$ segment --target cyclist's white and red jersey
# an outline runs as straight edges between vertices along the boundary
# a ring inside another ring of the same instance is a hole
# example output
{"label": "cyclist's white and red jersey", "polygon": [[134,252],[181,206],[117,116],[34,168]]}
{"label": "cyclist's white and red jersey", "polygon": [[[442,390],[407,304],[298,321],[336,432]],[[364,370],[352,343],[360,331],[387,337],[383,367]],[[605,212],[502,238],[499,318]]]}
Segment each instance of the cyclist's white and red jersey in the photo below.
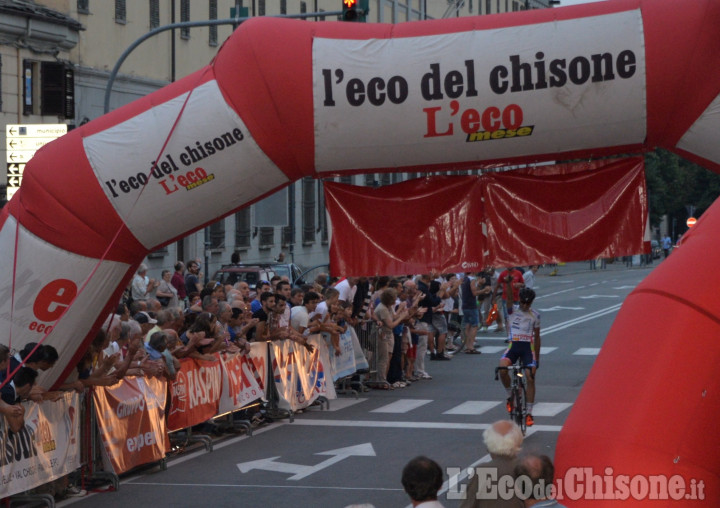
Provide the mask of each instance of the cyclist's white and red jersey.
{"label": "cyclist's white and red jersey", "polygon": [[508,316],[508,339],[512,342],[527,342],[533,344],[535,335],[535,330],[540,328],[540,314],[532,308],[525,312],[520,310],[516,310]]}

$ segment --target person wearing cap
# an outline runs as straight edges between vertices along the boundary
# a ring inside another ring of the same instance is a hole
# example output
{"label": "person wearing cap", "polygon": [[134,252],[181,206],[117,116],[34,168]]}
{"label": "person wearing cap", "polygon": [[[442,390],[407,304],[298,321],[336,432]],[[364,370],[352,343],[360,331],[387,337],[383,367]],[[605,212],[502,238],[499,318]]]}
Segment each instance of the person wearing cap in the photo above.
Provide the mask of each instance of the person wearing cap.
{"label": "person wearing cap", "polygon": [[159,329],[153,331],[158,331],[161,329],[155,325],[157,325],[157,320],[151,317],[148,313],[144,311],[140,311],[133,316],[133,319],[139,323],[141,327],[143,337],[145,337],[144,342],[147,343],[151,334],[151,329],[152,331],[154,327]]}

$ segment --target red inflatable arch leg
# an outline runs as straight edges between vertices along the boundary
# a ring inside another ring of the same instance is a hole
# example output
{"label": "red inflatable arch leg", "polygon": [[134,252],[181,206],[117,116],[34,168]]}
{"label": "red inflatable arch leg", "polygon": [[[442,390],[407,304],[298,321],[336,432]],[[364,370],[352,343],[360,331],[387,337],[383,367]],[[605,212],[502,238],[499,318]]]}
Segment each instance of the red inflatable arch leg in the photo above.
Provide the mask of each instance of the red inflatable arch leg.
{"label": "red inflatable arch leg", "polygon": [[[720,248],[720,202],[716,202],[685,237],[681,245],[631,293],[619,313],[587,380],[560,434],[556,451],[556,473],[564,485],[565,503],[569,506],[619,506],[618,499],[629,498],[621,506],[715,506],[720,498],[720,436],[717,419],[720,405],[720,377],[716,371],[720,355],[720,315],[712,257]],[[594,501],[590,496],[591,474],[602,478],[602,489]],[[667,500],[649,502],[651,490],[645,496],[643,488],[652,484],[658,482],[660,496]],[[613,488],[605,489],[608,481]]]}

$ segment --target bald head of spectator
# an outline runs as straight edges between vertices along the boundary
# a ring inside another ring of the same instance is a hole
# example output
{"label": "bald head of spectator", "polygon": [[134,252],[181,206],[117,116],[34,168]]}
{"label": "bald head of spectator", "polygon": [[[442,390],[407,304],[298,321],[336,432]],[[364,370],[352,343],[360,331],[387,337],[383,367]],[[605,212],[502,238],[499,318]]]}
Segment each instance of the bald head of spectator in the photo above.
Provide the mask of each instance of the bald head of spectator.
{"label": "bald head of spectator", "polygon": [[512,458],[516,457],[522,446],[523,440],[523,436],[520,428],[513,422],[509,420],[501,420],[492,424],[483,434],[483,441],[492,458],[501,457],[508,457]]}
{"label": "bald head of spectator", "polygon": [[176,330],[169,328],[163,329],[163,331],[167,338],[167,348],[171,351],[176,348],[178,344],[179,338],[178,334]]}
{"label": "bald head of spectator", "polygon": [[148,298],[147,301],[147,311],[154,312],[156,313],[162,310],[162,305],[158,299],[154,298]]}
{"label": "bald head of spectator", "polygon": [[162,329],[166,328],[172,325],[175,319],[172,311],[168,309],[165,309],[158,312],[156,317],[157,325]]}
{"label": "bald head of spectator", "polygon": [[142,300],[134,300],[130,305],[129,312],[130,310],[130,316],[133,316],[139,312],[148,310],[147,303],[146,301]]}
{"label": "bald head of spectator", "polygon": [[237,283],[236,282],[235,287],[240,293],[245,302],[248,302],[250,298],[250,287],[248,283],[244,281],[241,281]]}
{"label": "bald head of spectator", "polygon": [[402,472],[401,482],[405,491],[411,499],[413,507],[429,501],[436,501],[438,493],[443,483],[443,475],[442,470],[436,462],[424,456],[418,456],[408,462]]}
{"label": "bald head of spectator", "polygon": [[406,293],[409,298],[413,298],[417,293],[417,286],[415,282],[411,280],[406,280],[403,285]]}
{"label": "bald head of spectator", "polygon": [[315,283],[323,288],[327,286],[328,284],[329,277],[327,273],[319,273],[316,277],[314,281]]}

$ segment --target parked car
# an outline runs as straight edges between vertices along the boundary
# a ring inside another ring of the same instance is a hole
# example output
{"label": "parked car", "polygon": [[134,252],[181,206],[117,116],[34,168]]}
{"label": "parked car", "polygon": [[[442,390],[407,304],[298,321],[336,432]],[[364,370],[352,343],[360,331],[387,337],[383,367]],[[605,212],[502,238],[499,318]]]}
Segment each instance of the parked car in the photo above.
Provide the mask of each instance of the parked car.
{"label": "parked car", "polygon": [[312,285],[316,277],[321,273],[325,273],[329,274],[329,264],[321,264],[307,269],[303,272],[300,275],[295,281],[293,285],[296,286],[300,286],[304,284],[310,284]]}
{"label": "parked car", "polygon": [[224,265],[214,274],[213,279],[224,284],[234,284],[241,281],[246,281],[252,289],[259,281],[269,281],[275,275],[288,277],[290,283],[294,285],[302,272],[300,267],[291,263],[268,263],[266,264],[238,264]]}

